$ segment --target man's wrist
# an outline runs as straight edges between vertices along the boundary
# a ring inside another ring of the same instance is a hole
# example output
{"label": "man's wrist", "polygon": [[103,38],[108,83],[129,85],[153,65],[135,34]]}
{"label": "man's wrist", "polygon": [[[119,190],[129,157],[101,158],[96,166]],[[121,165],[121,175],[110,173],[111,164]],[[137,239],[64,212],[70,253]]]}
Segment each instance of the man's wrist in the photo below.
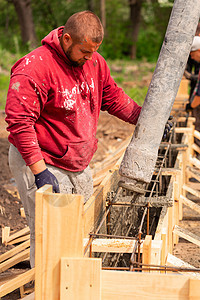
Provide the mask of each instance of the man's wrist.
{"label": "man's wrist", "polygon": [[42,172],[47,168],[45,163],[44,160],[41,160],[29,166],[33,174],[35,175]]}

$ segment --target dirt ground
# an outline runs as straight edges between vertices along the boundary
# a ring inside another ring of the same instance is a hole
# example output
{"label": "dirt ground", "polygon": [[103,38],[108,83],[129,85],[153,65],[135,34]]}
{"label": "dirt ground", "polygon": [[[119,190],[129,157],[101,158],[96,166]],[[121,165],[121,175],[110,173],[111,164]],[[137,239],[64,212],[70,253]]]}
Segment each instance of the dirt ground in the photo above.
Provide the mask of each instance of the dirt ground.
{"label": "dirt ground", "polygon": [[[5,115],[3,111],[0,112],[0,191],[0,227],[10,226],[12,232],[17,231],[23,228],[27,225],[25,218],[21,217],[20,213],[20,209],[22,206],[21,202],[18,196],[14,180],[8,166],[8,154],[9,144],[7,139],[8,135],[6,131]],[[113,117],[106,113],[101,113],[97,133],[97,138],[99,139],[98,148],[91,163],[91,167],[102,160],[116,149],[118,148],[121,142],[133,133],[133,126],[117,119],[118,118]],[[187,240],[180,239],[179,244],[174,249],[173,254],[177,256],[177,257],[194,266],[200,268],[200,247],[186,241]],[[184,219],[180,222],[180,226],[200,236],[199,232],[200,216],[193,211],[185,207],[184,208]],[[6,272],[1,274],[0,278],[0,282],[3,282],[7,277],[20,272],[20,269],[26,270],[30,266],[26,264],[13,268]],[[2,298],[4,300],[14,300],[20,298],[19,291],[17,291]],[[0,254],[3,253],[9,249],[1,244],[1,229],[0,230]]]}

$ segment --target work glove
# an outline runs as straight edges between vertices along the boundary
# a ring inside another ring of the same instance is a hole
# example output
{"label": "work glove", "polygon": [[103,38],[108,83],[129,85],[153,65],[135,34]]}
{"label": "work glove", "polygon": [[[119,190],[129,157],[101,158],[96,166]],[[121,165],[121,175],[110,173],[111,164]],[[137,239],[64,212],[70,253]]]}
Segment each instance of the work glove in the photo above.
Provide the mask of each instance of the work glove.
{"label": "work glove", "polygon": [[163,138],[161,139],[165,140],[167,137],[173,126],[173,123],[171,121],[173,118],[173,116],[169,116],[169,118],[166,123],[165,126],[164,133],[163,134]]}
{"label": "work glove", "polygon": [[192,106],[191,108],[191,103],[190,102],[186,104],[186,108],[185,109],[187,113],[193,110]]}
{"label": "work glove", "polygon": [[38,189],[45,185],[45,184],[49,184],[53,186],[53,192],[58,193],[60,192],[59,185],[57,178],[47,169],[45,169],[45,170],[35,175],[35,183]]}

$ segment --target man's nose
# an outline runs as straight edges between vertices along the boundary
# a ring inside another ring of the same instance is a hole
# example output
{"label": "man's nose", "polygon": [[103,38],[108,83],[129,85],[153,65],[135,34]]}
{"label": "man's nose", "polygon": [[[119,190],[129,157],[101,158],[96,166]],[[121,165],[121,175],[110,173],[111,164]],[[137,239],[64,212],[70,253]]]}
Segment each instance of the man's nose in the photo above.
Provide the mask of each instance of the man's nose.
{"label": "man's nose", "polygon": [[93,53],[89,54],[88,54],[83,57],[87,60],[92,60],[92,57]]}

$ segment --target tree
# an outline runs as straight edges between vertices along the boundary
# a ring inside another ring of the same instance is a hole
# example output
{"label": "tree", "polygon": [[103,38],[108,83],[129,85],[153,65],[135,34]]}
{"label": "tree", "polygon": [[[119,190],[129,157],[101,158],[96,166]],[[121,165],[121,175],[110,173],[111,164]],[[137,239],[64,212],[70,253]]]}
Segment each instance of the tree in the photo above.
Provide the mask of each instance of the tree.
{"label": "tree", "polygon": [[130,22],[131,26],[130,30],[131,34],[131,39],[132,43],[130,57],[131,59],[135,59],[136,57],[136,42],[137,44],[139,30],[141,18],[141,10],[142,4],[144,0],[129,0],[130,14]]}
{"label": "tree", "polygon": [[93,13],[95,9],[94,2],[93,0],[87,0],[87,4],[88,10],[92,11]]}
{"label": "tree", "polygon": [[105,4],[105,0],[100,0],[100,10],[101,20],[104,30],[106,30],[106,13]]}
{"label": "tree", "polygon": [[17,14],[18,16],[21,32],[22,42],[25,44],[30,43],[31,48],[32,47],[34,47],[37,45],[37,41],[34,24],[33,20],[31,4],[31,0],[12,0],[13,3]]}

